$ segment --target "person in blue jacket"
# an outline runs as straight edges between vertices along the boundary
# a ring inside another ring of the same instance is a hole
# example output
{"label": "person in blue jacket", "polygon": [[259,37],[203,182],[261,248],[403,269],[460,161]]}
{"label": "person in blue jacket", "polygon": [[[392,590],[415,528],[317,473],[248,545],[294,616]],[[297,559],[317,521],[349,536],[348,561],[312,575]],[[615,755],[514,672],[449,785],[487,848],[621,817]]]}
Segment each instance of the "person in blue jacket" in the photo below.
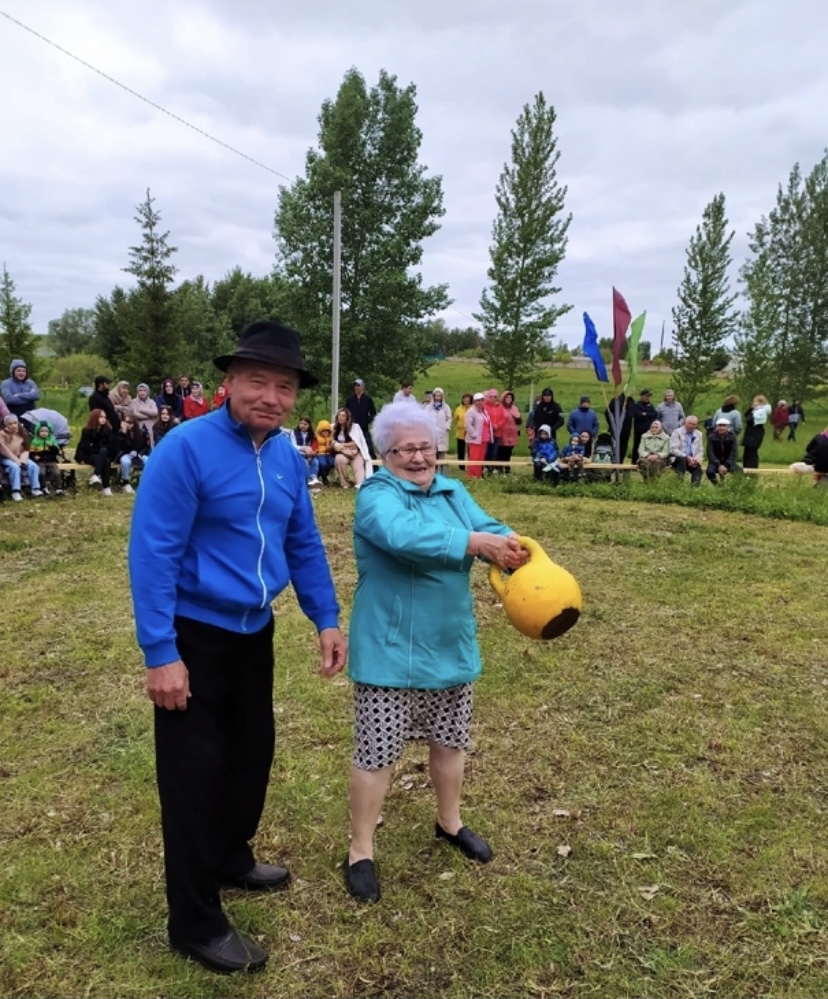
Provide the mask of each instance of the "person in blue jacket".
{"label": "person in blue jacket", "polygon": [[41,394],[37,384],[28,376],[28,367],[25,361],[21,359],[13,359],[9,366],[9,377],[0,383],[0,395],[8,409],[13,414],[20,417],[35,408],[36,403],[40,398]]}
{"label": "person in blue jacket", "polygon": [[129,543],[129,565],[137,633],[146,663],[146,690],[155,707],[156,770],[161,807],[170,946],[219,972],[255,970],[265,965],[266,951],[233,929],[221,907],[218,885],[269,891],[287,886],[290,876],[286,869],[257,862],[250,846],[261,816],[274,752],[272,600],[291,582],[302,609],[319,631],[322,676],[331,676],[344,668],[347,646],[338,626],[338,604],[306,484],[305,463],[281,428],[294,408],[298,389],[317,384],[306,369],[295,329],[262,320],[243,329],[236,352],[214,360],[226,376],[230,399],[221,409],[173,428],[148,462],[136,498]]}
{"label": "person in blue jacket", "polygon": [[579,435],[584,431],[588,432],[593,439],[598,434],[599,426],[597,414],[591,408],[591,401],[589,396],[584,395],[580,398],[579,407],[570,412],[567,422],[567,430],[570,436]]}
{"label": "person in blue jacket", "polygon": [[505,569],[518,569],[529,557],[510,528],[485,514],[460,481],[436,473],[436,430],[427,412],[403,402],[385,405],[373,424],[373,439],[385,466],[364,482],[357,496],[353,531],[358,577],[349,629],[351,652],[349,674],[355,686],[355,749],[350,778],[351,844],[344,862],[345,886],[360,901],[378,901],[380,890],[374,859],[374,834],[395,765],[409,739],[426,739],[429,745],[430,773],[436,796],[436,836],[475,860],[486,863],[494,854],[485,840],[461,823],[460,802],[472,706],[472,684],[481,670],[469,573],[476,556]]}

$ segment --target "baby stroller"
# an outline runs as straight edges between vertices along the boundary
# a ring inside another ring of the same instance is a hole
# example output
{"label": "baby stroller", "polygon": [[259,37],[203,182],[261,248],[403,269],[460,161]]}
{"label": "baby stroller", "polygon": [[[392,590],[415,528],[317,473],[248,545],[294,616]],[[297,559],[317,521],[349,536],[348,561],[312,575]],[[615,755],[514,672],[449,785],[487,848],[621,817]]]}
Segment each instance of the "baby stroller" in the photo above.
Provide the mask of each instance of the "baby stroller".
{"label": "baby stroller", "polygon": [[[52,427],[59,449],[59,462],[71,463],[72,459],[66,454],[65,449],[71,441],[71,429],[66,418],[56,410],[40,407],[25,413],[21,418],[21,422],[31,437],[35,434],[38,423],[47,421]],[[74,470],[67,471],[61,470],[62,489],[76,491],[76,474]]]}
{"label": "baby stroller", "polygon": [[604,431],[598,434],[595,439],[589,470],[586,477],[588,481],[608,481],[611,477],[611,471],[598,471],[595,466],[606,464],[612,464],[614,459],[613,450],[613,438],[609,432]]}

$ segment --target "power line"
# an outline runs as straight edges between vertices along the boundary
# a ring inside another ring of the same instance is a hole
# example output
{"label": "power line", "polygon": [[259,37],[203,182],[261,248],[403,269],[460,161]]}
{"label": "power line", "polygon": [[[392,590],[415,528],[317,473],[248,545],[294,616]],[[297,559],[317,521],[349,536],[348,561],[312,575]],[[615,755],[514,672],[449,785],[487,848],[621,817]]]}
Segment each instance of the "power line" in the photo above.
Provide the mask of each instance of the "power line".
{"label": "power line", "polygon": [[151,100],[71,52],[4,11],[0,9],[0,15],[9,21],[83,66],[97,74],[126,92],[183,125],[227,150],[272,174],[291,182],[294,179],[289,177],[239,150]]}

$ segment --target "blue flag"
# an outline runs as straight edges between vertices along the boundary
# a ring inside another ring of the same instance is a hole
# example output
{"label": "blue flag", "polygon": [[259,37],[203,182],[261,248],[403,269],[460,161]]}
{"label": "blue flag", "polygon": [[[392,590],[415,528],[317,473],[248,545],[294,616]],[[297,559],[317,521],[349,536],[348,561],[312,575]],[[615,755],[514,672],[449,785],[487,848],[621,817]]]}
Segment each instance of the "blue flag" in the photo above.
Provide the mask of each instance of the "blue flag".
{"label": "blue flag", "polygon": [[609,380],[604,361],[599,348],[597,331],[593,322],[585,311],[583,315],[585,327],[585,332],[583,344],[583,354],[593,362],[596,375],[599,381],[606,382]]}

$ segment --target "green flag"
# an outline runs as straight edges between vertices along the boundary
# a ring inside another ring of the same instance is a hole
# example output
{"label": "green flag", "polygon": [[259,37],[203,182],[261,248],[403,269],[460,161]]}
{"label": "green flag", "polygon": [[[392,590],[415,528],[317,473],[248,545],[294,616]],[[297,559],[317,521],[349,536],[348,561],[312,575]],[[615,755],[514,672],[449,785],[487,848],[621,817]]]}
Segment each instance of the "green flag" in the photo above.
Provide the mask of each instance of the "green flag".
{"label": "green flag", "polygon": [[637,377],[639,345],[642,335],[646,318],[646,309],[643,313],[633,320],[630,326],[630,337],[628,351],[628,362],[629,366],[628,387],[635,387]]}

